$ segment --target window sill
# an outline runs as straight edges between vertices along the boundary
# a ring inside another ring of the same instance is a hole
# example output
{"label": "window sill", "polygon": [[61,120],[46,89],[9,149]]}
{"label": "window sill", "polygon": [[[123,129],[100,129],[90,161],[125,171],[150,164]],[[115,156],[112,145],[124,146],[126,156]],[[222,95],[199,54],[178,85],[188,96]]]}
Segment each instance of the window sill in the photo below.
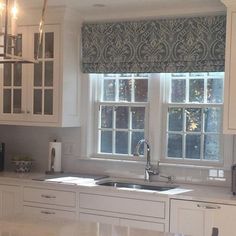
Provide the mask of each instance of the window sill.
{"label": "window sill", "polygon": [[188,164],[172,163],[160,162],[160,166],[167,167],[185,168],[194,169],[201,169],[208,170],[215,169],[230,170],[230,168],[225,167],[221,164],[215,165],[210,165],[206,166],[194,164]]}

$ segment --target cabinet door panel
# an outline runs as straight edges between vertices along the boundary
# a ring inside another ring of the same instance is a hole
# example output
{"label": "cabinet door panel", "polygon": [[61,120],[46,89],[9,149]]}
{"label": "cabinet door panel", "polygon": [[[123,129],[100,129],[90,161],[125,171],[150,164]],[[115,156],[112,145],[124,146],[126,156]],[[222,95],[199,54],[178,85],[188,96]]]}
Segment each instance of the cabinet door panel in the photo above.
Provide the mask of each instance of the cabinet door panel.
{"label": "cabinet door panel", "polygon": [[159,218],[164,219],[165,217],[165,202],[159,201],[148,201],[137,199],[132,199],[120,197],[117,197],[101,195],[81,193],[79,197],[80,201],[79,199],[80,208],[87,209],[97,210],[111,212],[115,212],[123,214],[128,214],[132,215],[145,216]]}
{"label": "cabinet door panel", "polygon": [[162,232],[166,231],[165,230],[165,225],[163,223],[159,223],[144,221],[135,220],[127,219],[122,219],[121,217],[120,221],[120,225],[131,227],[143,229],[156,230]]}
{"label": "cabinet door panel", "polygon": [[[170,225],[170,232],[177,233],[182,233],[187,235],[196,236],[207,236],[211,235],[213,224],[213,219],[214,209],[209,210],[205,209],[209,207],[204,203],[191,201],[175,200],[171,200],[170,224]],[[213,205],[212,208],[214,208]]]}
{"label": "cabinet door panel", "polygon": [[227,236],[234,235],[235,233],[235,228],[236,210],[236,206],[227,205],[223,205],[221,204],[219,209],[216,212],[215,210],[213,226],[214,227],[218,230],[218,235],[221,236]]}
{"label": "cabinet door panel", "polygon": [[[30,68],[31,72],[29,77],[33,80],[32,87],[29,88],[29,97],[30,97],[28,106],[31,113],[30,120],[36,122],[58,122],[58,106],[59,102],[58,96],[59,92],[58,87],[60,78],[59,73],[59,26],[50,26],[46,25],[45,28],[45,32],[42,38],[42,47],[40,48],[39,59],[39,63],[34,65]],[[37,49],[38,35],[38,31],[37,27],[30,27],[31,36],[30,37],[31,44],[32,44],[34,49],[31,56],[36,55],[38,48]]]}
{"label": "cabinet door panel", "polygon": [[21,211],[21,207],[20,192],[19,188],[15,186],[0,185],[0,217],[12,216],[20,212]]}
{"label": "cabinet door panel", "polygon": [[119,225],[119,218],[113,217],[104,216],[100,215],[84,213],[80,213],[79,215],[79,219],[83,221],[98,222],[102,223],[111,224]]}

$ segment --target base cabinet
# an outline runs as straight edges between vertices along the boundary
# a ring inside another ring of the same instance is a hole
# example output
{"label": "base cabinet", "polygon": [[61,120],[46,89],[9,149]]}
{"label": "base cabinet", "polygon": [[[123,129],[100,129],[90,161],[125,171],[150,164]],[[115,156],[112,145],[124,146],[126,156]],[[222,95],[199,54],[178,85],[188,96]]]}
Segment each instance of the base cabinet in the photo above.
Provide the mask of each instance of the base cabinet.
{"label": "base cabinet", "polygon": [[48,188],[25,186],[23,190],[23,210],[24,214],[31,216],[33,215],[37,217],[47,218],[48,219],[61,218],[73,220],[76,219],[76,192],[72,191],[52,189]]}
{"label": "base cabinet", "polygon": [[118,196],[106,194],[104,192],[100,194],[80,193],[79,196],[79,220],[84,220],[112,224],[132,227],[144,229],[149,229],[164,232],[168,231],[168,199],[161,198],[155,199],[146,200],[142,198],[136,197],[132,197],[122,196],[121,192]]}
{"label": "base cabinet", "polygon": [[0,185],[0,217],[2,217],[11,216],[21,212],[22,208],[21,193],[20,187],[16,186],[2,185]]}
{"label": "base cabinet", "polygon": [[180,200],[171,200],[170,207],[170,232],[177,233],[182,233],[187,235],[198,236],[225,236],[234,235],[234,228],[236,216],[236,206],[215,203],[203,202],[192,201]]}

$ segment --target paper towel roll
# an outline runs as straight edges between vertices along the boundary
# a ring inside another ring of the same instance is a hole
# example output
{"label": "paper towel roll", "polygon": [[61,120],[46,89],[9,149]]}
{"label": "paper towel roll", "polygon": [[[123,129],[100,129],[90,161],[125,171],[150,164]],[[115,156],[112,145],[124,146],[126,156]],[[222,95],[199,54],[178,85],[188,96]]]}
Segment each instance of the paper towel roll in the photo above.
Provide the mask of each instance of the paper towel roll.
{"label": "paper towel roll", "polygon": [[61,142],[49,142],[49,153],[48,170],[50,172],[61,172]]}

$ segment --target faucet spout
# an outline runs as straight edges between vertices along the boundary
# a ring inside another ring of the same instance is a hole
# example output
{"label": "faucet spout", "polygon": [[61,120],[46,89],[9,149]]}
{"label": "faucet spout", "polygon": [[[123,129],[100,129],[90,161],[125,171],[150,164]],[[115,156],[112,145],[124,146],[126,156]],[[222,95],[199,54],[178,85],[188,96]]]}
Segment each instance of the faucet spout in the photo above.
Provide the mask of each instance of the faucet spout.
{"label": "faucet spout", "polygon": [[150,156],[151,149],[149,144],[147,140],[145,139],[141,139],[137,144],[135,149],[134,156],[139,156],[140,154],[139,155],[139,150],[141,145],[144,144],[146,145],[147,155],[147,159],[145,167],[144,179],[148,181],[150,181],[150,177],[151,175],[155,175],[159,174],[159,172],[156,168],[156,170],[154,170],[151,164],[151,154]]}

